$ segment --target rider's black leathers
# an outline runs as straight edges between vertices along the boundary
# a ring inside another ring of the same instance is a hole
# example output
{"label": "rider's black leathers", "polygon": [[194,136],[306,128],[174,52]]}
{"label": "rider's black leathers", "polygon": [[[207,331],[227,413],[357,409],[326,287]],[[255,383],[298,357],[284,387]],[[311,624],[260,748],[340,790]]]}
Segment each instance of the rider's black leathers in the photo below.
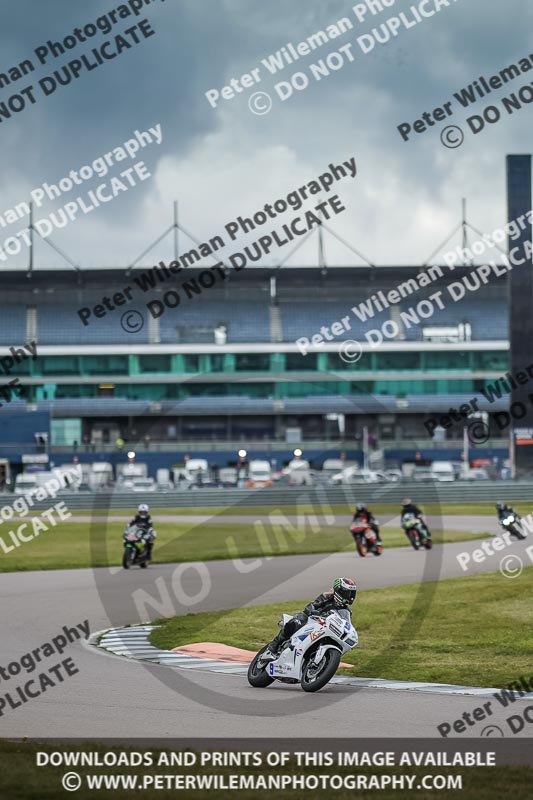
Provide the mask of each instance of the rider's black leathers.
{"label": "rider's black leathers", "polygon": [[420,519],[424,526],[429,537],[431,535],[428,526],[426,522],[423,518],[423,511],[413,503],[410,504],[402,507],[401,518],[402,524],[405,515],[410,513],[415,515],[417,519]]}
{"label": "rider's black leathers", "polygon": [[498,510],[498,521],[501,522],[504,518],[510,514],[513,514],[519,522],[521,520],[521,516],[514,511],[512,507],[506,505],[500,510]]}
{"label": "rider's black leathers", "polygon": [[153,530],[151,516],[142,516],[138,514],[130,521],[130,525],[136,525],[144,530],[143,537],[147,552],[147,560],[151,560],[152,555],[153,543],[155,538],[155,534]]}
{"label": "rider's black leathers", "polygon": [[422,510],[417,506],[413,503],[402,507],[402,518],[404,514],[410,513],[414,514],[419,519],[423,514]]}
{"label": "rider's black leathers", "polygon": [[348,606],[339,606],[334,599],[333,592],[327,592],[321,594],[312,602],[305,607],[304,611],[296,614],[292,619],[288,621],[268,646],[269,650],[274,653],[278,653],[281,649],[282,645],[293,636],[296,631],[307,623],[310,616],[318,616],[341,607],[348,608]]}

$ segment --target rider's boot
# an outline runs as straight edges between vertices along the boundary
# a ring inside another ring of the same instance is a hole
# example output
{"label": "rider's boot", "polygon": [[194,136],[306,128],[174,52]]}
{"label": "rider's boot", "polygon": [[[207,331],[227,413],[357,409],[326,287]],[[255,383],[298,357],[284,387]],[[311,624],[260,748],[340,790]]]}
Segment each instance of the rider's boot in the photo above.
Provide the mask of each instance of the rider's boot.
{"label": "rider's boot", "polygon": [[277,658],[281,650],[283,645],[286,640],[283,636],[283,632],[281,630],[267,646],[267,650],[271,653],[273,657]]}

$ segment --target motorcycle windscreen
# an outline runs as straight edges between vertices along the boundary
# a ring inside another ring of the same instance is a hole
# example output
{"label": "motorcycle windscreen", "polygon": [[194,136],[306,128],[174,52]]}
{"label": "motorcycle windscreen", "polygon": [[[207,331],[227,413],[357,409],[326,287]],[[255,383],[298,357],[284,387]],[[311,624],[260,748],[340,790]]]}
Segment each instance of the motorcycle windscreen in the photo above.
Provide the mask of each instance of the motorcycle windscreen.
{"label": "motorcycle windscreen", "polygon": [[336,612],[339,616],[348,621],[351,622],[351,611],[345,608],[341,609],[338,609]]}

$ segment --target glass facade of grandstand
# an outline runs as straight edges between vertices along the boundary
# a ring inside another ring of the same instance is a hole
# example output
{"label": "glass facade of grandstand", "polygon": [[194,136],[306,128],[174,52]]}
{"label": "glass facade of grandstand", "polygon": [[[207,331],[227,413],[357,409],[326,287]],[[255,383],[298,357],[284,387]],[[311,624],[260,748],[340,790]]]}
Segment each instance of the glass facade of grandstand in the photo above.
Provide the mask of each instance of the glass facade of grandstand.
{"label": "glass facade of grandstand", "polygon": [[[403,394],[464,393],[479,391],[485,385],[485,377],[473,377],[485,373],[487,381],[496,373],[501,374],[507,370],[508,355],[506,351],[465,351],[365,353],[356,364],[347,363],[336,353],[310,354],[306,356],[290,353],[271,353],[83,355],[44,356],[20,366],[17,373],[34,379],[37,384],[27,384],[27,400],[73,398],[95,398],[102,394],[108,396],[112,385],[101,382],[106,379],[121,381],[112,384],[113,396],[133,400],[170,400],[196,396],[238,396],[283,398],[322,395],[382,394],[399,396]],[[70,377],[78,379],[73,384],[61,380]],[[149,383],[138,379],[150,377]]]}
{"label": "glass facade of grandstand", "polygon": [[[365,426],[380,439],[428,437],[423,423],[429,413],[442,413],[479,395],[485,387],[505,374],[509,367],[508,315],[505,280],[466,295],[461,302],[454,302],[447,287],[469,275],[469,267],[443,272],[445,277],[422,288],[423,267],[291,268],[244,269],[207,292],[187,298],[179,281],[157,284],[146,293],[138,287],[141,271],[90,270],[82,272],[36,270],[29,276],[7,271],[0,323],[0,355],[7,356],[11,348],[34,342],[38,357],[17,364],[10,377],[18,376],[24,391],[0,410],[0,422],[12,413],[47,415],[52,444],[131,441],[148,436],[151,442],[252,437],[259,439],[284,440],[286,430],[299,429],[303,440],[327,439],[340,434],[332,415],[344,415],[346,437],[360,436]],[[402,323],[398,335],[373,348],[369,346],[355,364],[340,357],[341,345],[346,339],[369,343],[368,331],[384,331],[392,324]],[[406,323],[411,309],[438,289],[446,299],[446,306],[418,324]],[[182,301],[156,318],[148,314],[148,303],[162,302],[171,288],[180,289]],[[143,325],[133,333],[122,327],[122,316],[131,309],[143,314]],[[302,346],[322,331],[330,331],[338,330],[323,349]],[[394,285],[407,287],[400,302],[387,302],[388,293]],[[130,286],[133,302],[116,306],[115,294]],[[487,414],[506,408],[506,397],[487,405]],[[189,269],[186,277],[192,281],[199,270]]]}

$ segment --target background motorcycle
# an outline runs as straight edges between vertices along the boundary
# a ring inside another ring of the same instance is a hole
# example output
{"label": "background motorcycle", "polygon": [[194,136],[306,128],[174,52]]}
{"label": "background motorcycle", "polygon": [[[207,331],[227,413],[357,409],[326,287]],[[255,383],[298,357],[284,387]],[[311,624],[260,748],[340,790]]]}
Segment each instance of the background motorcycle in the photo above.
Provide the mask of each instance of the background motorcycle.
{"label": "background motorcycle", "polygon": [[432,541],[425,525],[420,519],[413,514],[406,514],[402,520],[402,526],[406,532],[412,545],[415,550],[419,550],[421,546],[425,547],[428,551],[432,546]]}
{"label": "background motorcycle", "polygon": [[501,527],[519,540],[525,539],[527,534],[524,534],[521,520],[513,513],[508,513],[506,516],[499,520]]}
{"label": "background motorcycle", "polygon": [[357,550],[361,557],[365,557],[368,552],[373,553],[377,556],[381,555],[383,548],[382,544],[378,543],[378,539],[376,534],[372,527],[367,524],[360,524],[356,522],[352,524],[350,529],[355,541]]}
{"label": "background motorcycle", "polygon": [[135,564],[139,564],[141,568],[147,568],[147,559],[148,553],[145,540],[146,531],[142,528],[135,525],[127,526],[123,534],[124,548],[122,564],[124,569],[128,569]]}
{"label": "background motorcycle", "polygon": [[[356,647],[358,643],[358,635],[352,624],[350,612],[345,609],[338,609],[323,617],[312,617],[284,644],[280,654],[274,659],[265,655],[269,645],[262,648],[255,656],[248,669],[248,680],[251,686],[261,688],[269,686],[274,680],[294,684],[299,683],[305,692],[314,692],[324,687],[334,675],[340,663],[341,655]],[[279,623],[280,628],[293,617],[285,613]]]}

